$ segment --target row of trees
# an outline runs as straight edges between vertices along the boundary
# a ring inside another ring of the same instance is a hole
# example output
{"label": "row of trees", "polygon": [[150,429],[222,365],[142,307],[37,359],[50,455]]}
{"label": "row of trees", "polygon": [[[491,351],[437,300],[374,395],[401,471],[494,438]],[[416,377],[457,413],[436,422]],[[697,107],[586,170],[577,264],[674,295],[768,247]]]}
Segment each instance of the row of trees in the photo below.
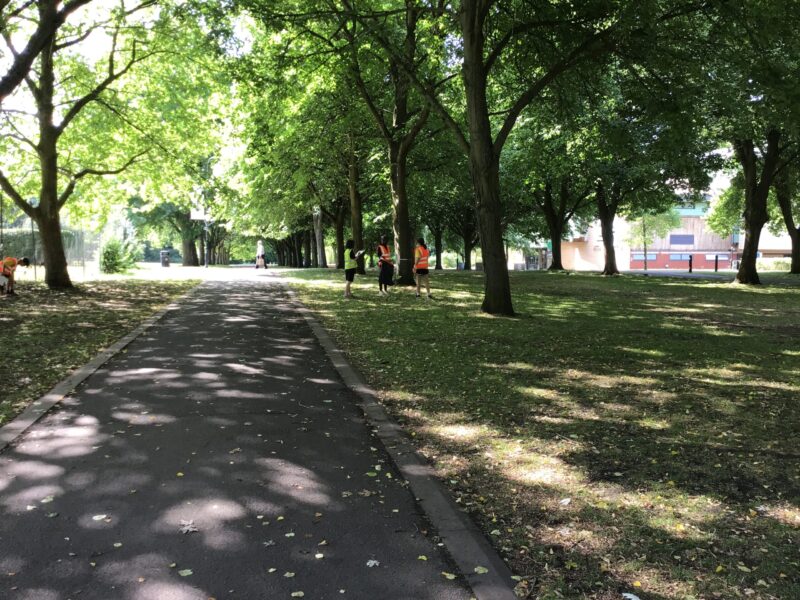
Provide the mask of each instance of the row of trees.
{"label": "row of trees", "polygon": [[797,211],[792,175],[797,159],[797,88],[789,74],[798,66],[797,13],[791,1],[729,2],[670,0],[582,5],[505,1],[420,2],[411,0],[388,2],[243,0],[231,4],[254,19],[250,51],[237,58],[237,78],[257,105],[252,111],[248,175],[255,191],[253,209],[281,240],[319,224],[313,215],[323,215],[338,231],[347,213],[357,248],[365,247],[364,220],[390,214],[402,281],[410,278],[413,231],[426,227],[435,238],[460,211],[474,215],[486,276],[484,311],[513,314],[504,247],[510,238],[544,232],[553,240],[554,268],[560,267],[559,242],[575,220],[600,218],[606,250],[605,274],[617,274],[613,243],[614,216],[660,212],[674,203],[677,192],[694,193],[707,186],[709,173],[725,165],[723,147],[730,146],[742,177],[745,244],[738,281],[758,284],[755,262],[760,232],[767,219],[767,191],[780,187],[793,240],[798,232],[791,218]]}
{"label": "row of trees", "polygon": [[3,161],[0,188],[42,230],[48,285],[70,286],[59,233],[62,210],[81,217],[105,215],[115,206],[127,205],[129,219],[143,229],[174,232],[182,241],[185,260],[195,263],[200,225],[187,217],[192,204],[210,208],[216,223],[204,245],[222,244],[229,231],[272,238],[276,255],[288,264],[325,265],[325,244],[333,241],[341,267],[345,234],[369,251],[383,232],[393,234],[401,281],[410,282],[414,237],[427,230],[439,256],[444,245],[460,248],[468,267],[472,247],[480,243],[485,279],[484,311],[513,315],[506,257],[507,244],[534,237],[551,238],[555,269],[560,267],[560,241],[574,228],[599,218],[606,248],[605,274],[615,274],[613,218],[663,212],[682,194],[703,190],[712,171],[733,163],[739,173],[722,222],[736,222],[736,211],[743,213],[746,241],[738,281],[758,283],[755,261],[760,232],[770,216],[770,202],[778,208],[798,253],[798,90],[791,77],[798,68],[800,15],[791,0],[659,0],[580,4],[509,0],[219,0],[214,2],[122,0],[115,6],[87,1],[13,0],[0,6],[0,25],[11,67],[0,80]]}

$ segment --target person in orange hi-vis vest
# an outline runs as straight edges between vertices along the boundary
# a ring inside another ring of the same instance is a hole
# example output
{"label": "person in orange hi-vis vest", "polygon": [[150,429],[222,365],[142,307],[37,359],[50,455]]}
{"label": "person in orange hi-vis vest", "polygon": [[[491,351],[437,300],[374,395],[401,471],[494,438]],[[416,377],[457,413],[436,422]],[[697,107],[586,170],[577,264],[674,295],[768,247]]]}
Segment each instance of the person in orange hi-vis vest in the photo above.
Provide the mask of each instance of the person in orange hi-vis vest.
{"label": "person in orange hi-vis vest", "polygon": [[422,237],[417,240],[417,246],[415,250],[415,261],[413,269],[416,279],[416,297],[419,298],[420,296],[421,285],[425,285],[428,300],[432,298],[430,290],[429,275],[429,259],[430,253]]}
{"label": "person in orange hi-vis vest", "polygon": [[388,245],[386,236],[381,236],[380,243],[377,248],[377,253],[379,257],[379,294],[383,296],[389,294],[389,288],[393,285],[394,267],[390,249]]}
{"label": "person in orange hi-vis vest", "polygon": [[16,295],[15,288],[15,271],[19,265],[26,267],[29,266],[30,262],[28,258],[23,257],[18,259],[13,257],[5,257],[2,261],[2,274],[0,277],[0,287],[4,288],[6,295]]}

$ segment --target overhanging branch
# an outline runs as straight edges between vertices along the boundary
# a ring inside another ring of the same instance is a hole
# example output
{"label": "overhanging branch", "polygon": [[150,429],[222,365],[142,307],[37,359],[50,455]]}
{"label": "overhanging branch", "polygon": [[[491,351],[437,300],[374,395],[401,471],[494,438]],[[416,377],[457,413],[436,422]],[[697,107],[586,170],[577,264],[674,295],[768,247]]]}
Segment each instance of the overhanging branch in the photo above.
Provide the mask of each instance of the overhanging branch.
{"label": "overhanging branch", "polygon": [[8,195],[17,206],[27,214],[30,218],[34,217],[34,209],[22,196],[2,171],[0,169],[0,189]]}
{"label": "overhanging branch", "polygon": [[111,169],[97,169],[87,168],[73,174],[67,186],[59,196],[58,201],[58,208],[61,209],[65,204],[74,191],[78,181],[89,175],[100,176],[116,175],[123,172],[135,163],[140,158],[149,152],[149,148],[134,156],[119,168]]}

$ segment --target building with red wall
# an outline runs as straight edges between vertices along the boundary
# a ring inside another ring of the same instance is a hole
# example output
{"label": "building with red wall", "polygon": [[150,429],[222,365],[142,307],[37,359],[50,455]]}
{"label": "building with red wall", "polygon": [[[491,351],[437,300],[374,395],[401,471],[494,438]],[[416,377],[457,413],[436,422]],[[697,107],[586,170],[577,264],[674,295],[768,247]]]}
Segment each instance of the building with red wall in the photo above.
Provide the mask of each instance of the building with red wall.
{"label": "building with red wall", "polygon": [[[730,269],[738,258],[739,233],[723,237],[711,231],[707,226],[706,217],[710,203],[706,201],[686,204],[677,209],[681,219],[681,226],[670,231],[665,237],[656,239],[652,245],[647,248],[647,269],[688,270],[690,258],[694,269]],[[645,254],[643,248],[630,248],[630,269],[636,270],[645,268]]]}

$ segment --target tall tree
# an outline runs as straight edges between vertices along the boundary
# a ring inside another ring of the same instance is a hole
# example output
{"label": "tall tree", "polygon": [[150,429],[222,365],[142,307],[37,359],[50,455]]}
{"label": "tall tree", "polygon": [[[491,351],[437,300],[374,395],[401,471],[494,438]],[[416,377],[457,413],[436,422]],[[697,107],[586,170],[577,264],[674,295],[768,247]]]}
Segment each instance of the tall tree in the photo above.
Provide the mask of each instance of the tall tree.
{"label": "tall tree", "polygon": [[[60,148],[81,146],[67,134],[72,126],[82,124],[80,119],[89,108],[94,108],[115,82],[125,76],[135,65],[152,56],[153,50],[143,50],[141,33],[128,26],[134,15],[148,8],[148,3],[113,11],[75,29],[62,27],[60,36],[51,35],[39,56],[35,74],[24,78],[36,108],[36,136],[27,135],[26,114],[20,120],[6,112],[6,123],[12,130],[8,135],[35,157],[36,165],[34,171],[38,186],[38,197],[35,203],[28,202],[26,190],[33,186],[33,178],[24,176],[15,182],[4,172],[0,170],[0,187],[38,226],[41,235],[46,273],[45,280],[50,288],[68,288],[72,286],[68,271],[61,233],[60,213],[80,182],[86,177],[119,174],[129,167],[147,151],[141,146],[124,158],[115,157],[112,149],[103,153],[96,145],[80,158],[90,164],[81,164],[70,154],[68,159],[60,160]],[[110,48],[105,59],[105,67],[98,76],[93,70],[94,65],[86,65],[69,50],[102,33],[110,28]],[[108,135],[114,126],[101,117],[94,120],[102,128],[94,134]],[[97,166],[113,158],[117,158],[118,166]],[[10,39],[5,38],[13,55],[18,53]]]}
{"label": "tall tree", "polygon": [[[688,5],[680,0],[650,0],[632,5],[625,3],[605,5],[587,4],[580,5],[546,2],[517,3],[510,0],[465,0],[453,5],[440,1],[429,6],[429,12],[450,22],[443,27],[456,38],[450,45],[452,54],[447,61],[452,71],[441,80],[431,80],[420,66],[404,60],[399,47],[381,28],[382,10],[358,10],[353,2],[345,0],[345,4],[366,23],[378,43],[395,57],[419,91],[427,96],[433,109],[453,132],[460,146],[468,157],[477,205],[483,261],[486,272],[483,310],[490,313],[513,315],[513,310],[503,237],[500,179],[500,158],[507,140],[521,114],[565,74],[582,69],[589,78],[596,72],[588,69],[589,65],[608,56],[611,52],[624,53],[640,59],[653,41],[669,38],[662,30],[686,27],[685,21],[702,8],[701,3]],[[442,84],[455,76],[460,65],[467,130],[442,95]]]}
{"label": "tall tree", "polygon": [[700,69],[706,76],[713,91],[707,98],[708,110],[719,116],[717,126],[721,135],[730,142],[741,171],[744,194],[744,227],[745,239],[736,282],[748,284],[760,284],[756,263],[761,232],[769,219],[768,198],[779,172],[797,155],[797,129],[800,122],[800,91],[794,83],[794,76],[800,63],[800,42],[795,34],[800,24],[800,13],[794,3],[783,0],[765,0],[757,3],[725,3],[724,20],[711,32],[710,39],[716,51]]}
{"label": "tall tree", "polygon": [[551,240],[552,260],[549,270],[563,270],[561,251],[562,240],[570,233],[573,218],[582,216],[591,210],[594,179],[587,168],[585,132],[571,124],[559,124],[560,119],[552,111],[540,110],[518,127],[507,151],[504,161],[504,180],[515,180],[517,194],[507,194],[507,197],[526,196],[523,200],[531,210],[539,212],[543,218],[538,220],[546,225],[545,235]]}
{"label": "tall tree", "polygon": [[[351,26],[342,29],[350,45],[350,66],[358,91],[369,109],[378,130],[386,143],[389,169],[393,217],[393,228],[400,284],[413,285],[413,244],[409,211],[408,182],[408,157],[429,116],[430,111],[427,100],[416,98],[409,77],[392,54],[382,58],[376,83],[370,86],[364,72],[360,36],[360,22],[352,19]],[[421,52],[418,43],[418,25],[423,8],[411,0],[405,0],[405,9],[400,15],[401,23],[398,28],[402,36],[402,50],[403,60],[410,64],[418,63]],[[386,88],[384,81],[388,78],[391,84],[390,94],[377,92]],[[391,120],[386,119],[385,114],[391,114]]]}

